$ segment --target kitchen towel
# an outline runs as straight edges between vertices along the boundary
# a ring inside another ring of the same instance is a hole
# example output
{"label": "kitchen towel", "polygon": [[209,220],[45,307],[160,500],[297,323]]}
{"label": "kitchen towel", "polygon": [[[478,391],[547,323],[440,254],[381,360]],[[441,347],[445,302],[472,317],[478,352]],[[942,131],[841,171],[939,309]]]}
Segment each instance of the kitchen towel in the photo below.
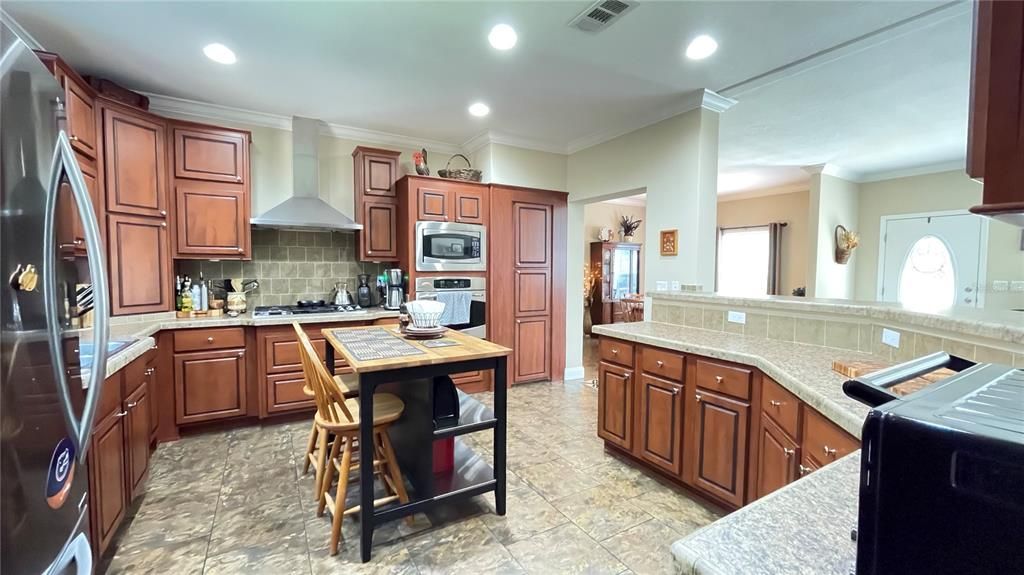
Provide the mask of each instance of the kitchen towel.
{"label": "kitchen towel", "polygon": [[440,325],[446,326],[466,324],[470,322],[470,311],[472,300],[472,293],[468,291],[446,291],[437,293],[437,301],[444,303],[445,307],[441,317],[439,321]]}

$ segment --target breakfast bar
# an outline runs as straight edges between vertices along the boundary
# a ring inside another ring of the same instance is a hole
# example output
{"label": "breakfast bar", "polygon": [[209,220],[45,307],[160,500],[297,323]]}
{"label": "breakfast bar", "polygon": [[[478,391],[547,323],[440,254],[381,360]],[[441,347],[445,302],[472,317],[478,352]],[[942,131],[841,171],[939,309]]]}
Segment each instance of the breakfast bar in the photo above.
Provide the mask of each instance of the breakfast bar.
{"label": "breakfast bar", "polygon": [[[336,354],[341,354],[359,379],[360,445],[373,445],[373,394],[378,387],[385,385],[397,392],[403,387],[423,386],[435,377],[474,371],[494,370],[494,402],[492,410],[462,408],[459,420],[452,425],[439,428],[417,427],[430,435],[415,439],[428,445],[434,441],[489,429],[494,432],[493,473],[482,459],[468,448],[460,445],[455,454],[454,468],[448,473],[432,475],[430,465],[423,471],[410,470],[408,477],[413,486],[414,496],[410,502],[378,510],[373,505],[373,466],[363,464],[359,471],[361,522],[360,541],[361,561],[370,561],[374,525],[432,509],[441,504],[494,491],[496,514],[505,515],[506,491],[507,360],[511,349],[449,329],[441,339],[415,340],[403,336],[398,326],[356,328],[330,328],[321,330],[327,342],[324,362],[333,375]],[[430,405],[418,404],[414,407],[407,402],[406,417],[414,421],[431,420]],[[463,395],[461,401],[477,404],[476,400]]]}

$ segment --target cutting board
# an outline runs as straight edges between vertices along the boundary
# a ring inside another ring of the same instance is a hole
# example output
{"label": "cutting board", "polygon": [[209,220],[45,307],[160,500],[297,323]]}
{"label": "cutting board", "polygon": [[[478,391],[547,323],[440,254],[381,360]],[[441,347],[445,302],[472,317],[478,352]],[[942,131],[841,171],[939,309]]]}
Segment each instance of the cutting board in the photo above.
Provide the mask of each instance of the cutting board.
{"label": "cutting board", "polygon": [[[894,365],[880,360],[855,360],[835,359],[832,364],[832,369],[838,373],[848,378],[856,378]],[[897,395],[903,396],[919,390],[935,382],[948,378],[957,372],[945,368],[942,368],[888,389]]]}

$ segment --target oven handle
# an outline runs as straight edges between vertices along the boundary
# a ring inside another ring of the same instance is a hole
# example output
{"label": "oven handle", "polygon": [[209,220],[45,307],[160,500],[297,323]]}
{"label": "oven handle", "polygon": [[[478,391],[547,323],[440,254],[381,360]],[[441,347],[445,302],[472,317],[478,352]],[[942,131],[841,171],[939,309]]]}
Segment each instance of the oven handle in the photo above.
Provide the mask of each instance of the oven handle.
{"label": "oven handle", "polygon": [[943,368],[947,368],[959,372],[974,365],[974,363],[944,352],[935,353],[849,380],[843,384],[844,393],[849,397],[871,407],[875,407],[900,398],[899,396],[889,391],[888,388]]}

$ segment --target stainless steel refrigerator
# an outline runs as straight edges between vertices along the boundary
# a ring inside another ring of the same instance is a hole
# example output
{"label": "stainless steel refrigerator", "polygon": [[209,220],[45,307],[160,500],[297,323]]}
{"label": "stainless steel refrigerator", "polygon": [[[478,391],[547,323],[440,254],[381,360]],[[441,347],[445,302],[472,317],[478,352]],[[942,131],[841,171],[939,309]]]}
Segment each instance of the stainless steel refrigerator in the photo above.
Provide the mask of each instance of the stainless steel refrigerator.
{"label": "stainless steel refrigerator", "polygon": [[[12,575],[28,574],[91,573],[93,560],[89,539],[88,476],[86,461],[95,411],[106,370],[109,308],[103,249],[91,201],[67,134],[63,89],[26,44],[0,18],[0,70],[3,74],[0,107],[0,269],[3,273],[0,300],[0,486],[0,572]],[[61,241],[77,225],[86,240],[70,245]]]}

